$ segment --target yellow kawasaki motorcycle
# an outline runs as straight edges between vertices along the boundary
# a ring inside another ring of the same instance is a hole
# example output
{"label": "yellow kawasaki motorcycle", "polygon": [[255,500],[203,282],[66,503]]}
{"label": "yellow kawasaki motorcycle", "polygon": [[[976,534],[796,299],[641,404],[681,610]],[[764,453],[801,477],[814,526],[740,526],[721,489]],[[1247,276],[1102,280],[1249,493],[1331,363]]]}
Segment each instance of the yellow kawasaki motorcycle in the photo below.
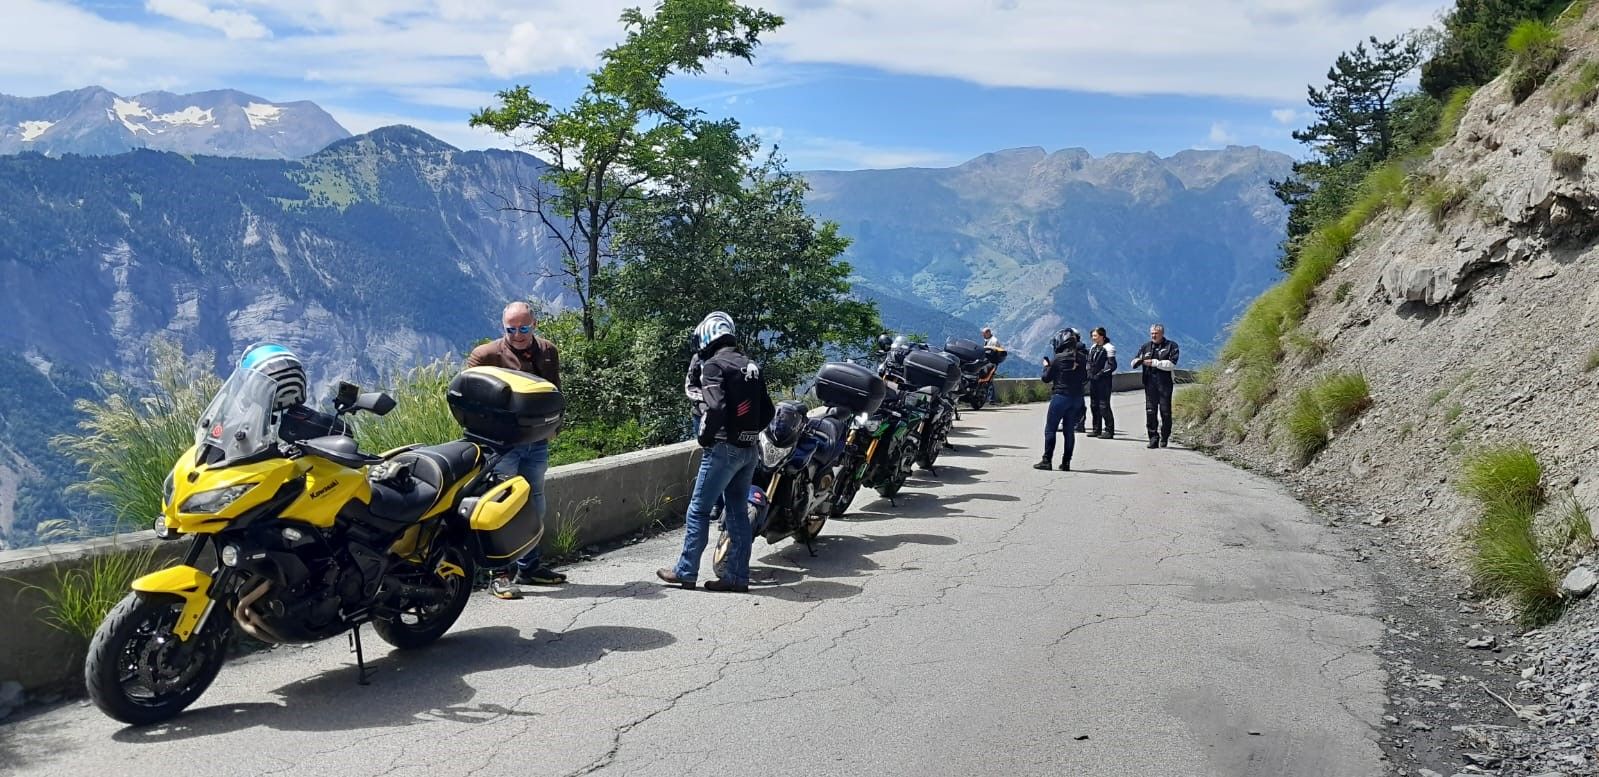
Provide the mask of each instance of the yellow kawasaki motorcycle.
{"label": "yellow kawasaki motorcycle", "polygon": [[[281,400],[295,388],[271,367],[289,352],[277,346],[260,346],[249,353],[197,421],[194,445],[180,456],[168,477],[156,532],[165,540],[190,539],[182,563],[141,577],[100,625],[89,647],[85,672],[90,697],[109,717],[140,726],[177,716],[206,690],[223,664],[233,626],[266,643],[308,643],[350,633],[363,684],[367,675],[360,647],[360,627],[368,624],[394,648],[417,648],[439,639],[456,621],[470,597],[476,568],[508,565],[540,540],[543,526],[526,481],[518,475],[501,480],[490,472],[508,448],[551,437],[559,426],[565,402],[554,385],[525,373],[489,367],[468,368],[452,381],[447,400],[464,429],[463,439],[440,445],[407,447],[377,456],[361,452],[342,417],[361,411],[382,415],[396,404],[390,396],[341,383],[332,417]],[[295,359],[300,396],[305,375]]]}

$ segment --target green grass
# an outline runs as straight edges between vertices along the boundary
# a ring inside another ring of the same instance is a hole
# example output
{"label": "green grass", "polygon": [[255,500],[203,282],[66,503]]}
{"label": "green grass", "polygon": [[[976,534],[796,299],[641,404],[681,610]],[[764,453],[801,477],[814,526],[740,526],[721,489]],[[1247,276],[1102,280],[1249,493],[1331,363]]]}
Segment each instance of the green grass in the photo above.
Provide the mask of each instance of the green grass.
{"label": "green grass", "polygon": [[1592,523],[1587,509],[1573,495],[1568,493],[1559,513],[1556,526],[1556,539],[1561,548],[1580,554],[1588,553],[1594,549],[1597,543],[1594,535]]}
{"label": "green grass", "polygon": [[1287,437],[1290,451],[1301,464],[1309,461],[1330,440],[1330,427],[1312,388],[1305,388],[1298,393],[1284,415],[1282,428]]}
{"label": "green grass", "polygon": [[1471,561],[1471,569],[1477,584],[1490,594],[1511,597],[1517,604],[1524,624],[1541,625],[1558,617],[1562,608],[1558,581],[1543,557],[1533,526],[1534,511],[1525,505],[1499,504],[1486,508],[1473,533],[1474,554]]}
{"label": "green grass", "polygon": [[105,500],[119,527],[136,526],[143,529],[160,510],[165,480],[178,456],[194,443],[194,425],[221,384],[209,368],[212,357],[206,352],[187,358],[179,347],[165,340],[152,343],[151,365],[155,379],[150,389],[140,389],[109,373],[100,384],[104,395],[99,401],[80,400],[75,407],[84,415],[77,432],[58,435],[50,443],[91,473],[88,481],[75,487]]}
{"label": "green grass", "polygon": [[1599,347],[1595,347],[1586,354],[1583,368],[1584,372],[1591,372],[1599,367]]}
{"label": "green grass", "polygon": [[1469,105],[1469,102],[1475,91],[1475,87],[1458,87],[1451,91],[1444,104],[1441,114],[1440,124],[1437,134],[1437,141],[1441,144],[1449,141],[1454,137]]}
{"label": "green grass", "polygon": [[1316,385],[1316,396],[1329,425],[1334,428],[1339,428],[1350,422],[1371,405],[1369,384],[1362,373],[1335,373],[1325,377]]}
{"label": "green grass", "polygon": [[1470,193],[1464,185],[1446,185],[1440,182],[1435,182],[1428,185],[1421,194],[1420,200],[1434,227],[1440,227],[1454,209],[1466,201]]}
{"label": "green grass", "polygon": [[1413,422],[1406,422],[1398,429],[1399,440],[1402,441],[1409,439],[1415,431],[1415,426]]}
{"label": "green grass", "polygon": [[1464,406],[1460,403],[1455,403],[1446,409],[1443,417],[1445,422],[1451,424],[1460,418],[1464,411]]}
{"label": "green grass", "polygon": [[582,517],[600,501],[598,497],[589,497],[573,505],[569,505],[557,511],[551,521],[554,531],[549,540],[548,549],[551,556],[558,558],[571,558],[579,548]]}
{"label": "green grass", "polygon": [[1558,583],[1543,557],[1534,528],[1536,512],[1544,501],[1541,466],[1529,447],[1520,445],[1481,450],[1464,460],[1457,485],[1463,493],[1478,503],[1482,512],[1472,536],[1474,551],[1471,565],[1476,582],[1491,594],[1510,597],[1517,602],[1524,622],[1536,625],[1558,617],[1561,607]]}
{"label": "green grass", "polygon": [[1560,34],[1551,25],[1535,20],[1524,20],[1511,31],[1506,44],[1511,56],[1508,78],[1513,98],[1517,103],[1522,102],[1538,89],[1558,65],[1561,55],[1561,45]]}
{"label": "green grass", "polygon": [[1470,427],[1465,424],[1456,424],[1451,426],[1447,433],[1446,438],[1451,444],[1449,449],[1453,453],[1459,453],[1463,450],[1460,444],[1469,433]]}
{"label": "green grass", "polygon": [[[1558,103],[1564,108],[1580,110],[1589,106],[1599,94],[1599,62],[1590,60],[1584,62],[1570,80],[1564,83]],[[1561,112],[1563,116],[1570,118],[1571,113]],[[1557,126],[1561,125],[1557,116]]]}
{"label": "green grass", "polygon": [[1295,329],[1287,338],[1288,344],[1299,356],[1313,362],[1318,361],[1325,356],[1329,349],[1329,345],[1326,341],[1316,337],[1300,329]]}
{"label": "green grass", "polygon": [[1173,411],[1176,419],[1187,425],[1196,426],[1207,421],[1214,411],[1214,391],[1211,385],[1202,382],[1180,387],[1173,396]]}
{"label": "green grass", "polygon": [[1345,281],[1336,288],[1334,295],[1334,300],[1339,303],[1345,302],[1349,297],[1352,290],[1352,282]]}
{"label": "green grass", "polygon": [[1556,129],[1564,128],[1574,117],[1571,113],[1561,112],[1556,115],[1553,120],[1553,124]]}
{"label": "green grass", "polygon": [[1474,454],[1464,462],[1457,484],[1461,492],[1486,507],[1518,505],[1534,510],[1542,505],[1544,496],[1541,484],[1541,466],[1530,448],[1524,445],[1484,449]]}
{"label": "green grass", "polygon": [[24,586],[44,597],[46,603],[38,611],[41,621],[53,628],[82,639],[85,646],[112,607],[126,595],[133,580],[153,570],[156,546],[147,545],[137,550],[124,550],[119,548],[91,556],[83,565],[53,564],[52,579],[49,584]]}
{"label": "green grass", "polygon": [[1580,177],[1587,160],[1586,155],[1576,153],[1563,150],[1557,150],[1551,154],[1551,169],[1558,174],[1568,177]]}
{"label": "green grass", "polygon": [[452,364],[440,361],[398,373],[387,380],[387,392],[396,400],[396,406],[389,414],[380,417],[362,413],[355,415],[356,435],[364,450],[379,453],[415,443],[433,445],[460,439],[463,431],[451,413],[447,401],[448,386],[459,370]]}
{"label": "green grass", "polygon": [[1440,401],[1451,393],[1452,387],[1450,388],[1440,388],[1430,392],[1427,398],[1427,403],[1428,407],[1434,406]]}

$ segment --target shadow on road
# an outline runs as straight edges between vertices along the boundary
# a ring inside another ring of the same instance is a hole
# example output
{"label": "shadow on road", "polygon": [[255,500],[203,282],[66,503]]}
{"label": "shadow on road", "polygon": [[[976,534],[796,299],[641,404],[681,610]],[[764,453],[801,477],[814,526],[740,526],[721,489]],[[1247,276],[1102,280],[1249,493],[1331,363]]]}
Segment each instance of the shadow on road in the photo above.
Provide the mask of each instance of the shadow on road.
{"label": "shadow on road", "polygon": [[1091,469],[1075,468],[1071,471],[1075,473],[1088,474],[1126,476],[1136,475],[1140,473],[1129,471],[1101,469]]}
{"label": "shadow on road", "polygon": [[944,495],[933,492],[916,491],[912,492],[903,492],[892,502],[886,499],[878,499],[866,504],[863,509],[848,513],[836,520],[852,522],[867,522],[889,520],[899,518],[965,514],[969,511],[955,508],[963,503],[1005,502],[1017,502],[1021,499],[1015,495],[992,493],[972,493],[952,495]]}
{"label": "shadow on road", "polygon": [[771,553],[759,560],[772,565],[760,569],[776,584],[791,584],[797,588],[816,583],[818,579],[862,577],[882,568],[871,556],[907,545],[948,546],[956,544],[957,540],[943,535],[912,533],[888,535],[824,535],[815,541],[816,555],[810,556],[803,545],[786,547],[775,553]]}
{"label": "shadow on road", "polygon": [[[146,728],[125,727],[112,737],[122,743],[157,744],[234,732],[259,726],[285,731],[325,732],[401,727],[440,719],[463,723],[485,723],[511,716],[535,715],[493,704],[470,704],[478,691],[463,679],[472,674],[522,666],[561,668],[590,664],[612,651],[644,651],[665,647],[677,641],[673,635],[656,629],[621,626],[584,627],[560,634],[541,630],[530,639],[508,626],[493,626],[452,634],[427,649],[394,653],[368,661],[372,684],[359,686],[353,657],[341,666],[273,690],[282,702],[227,704],[196,708],[168,723]],[[376,654],[380,642],[367,631],[366,648]]]}

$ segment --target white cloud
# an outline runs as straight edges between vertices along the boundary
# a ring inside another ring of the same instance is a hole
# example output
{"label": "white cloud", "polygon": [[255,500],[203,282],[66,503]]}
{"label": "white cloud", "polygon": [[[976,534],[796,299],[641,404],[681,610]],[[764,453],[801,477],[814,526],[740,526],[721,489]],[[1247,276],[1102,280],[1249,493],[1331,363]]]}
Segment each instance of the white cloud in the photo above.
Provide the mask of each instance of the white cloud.
{"label": "white cloud", "polygon": [[1007,11],[982,10],[969,0],[839,0],[819,6],[814,0],[776,0],[771,5],[790,22],[770,38],[780,57],[793,62],[857,64],[896,72],[959,78],[985,85],[1069,89],[1128,94],[1170,93],[1263,99],[1302,99],[1305,84],[1318,81],[1335,55],[1370,35],[1387,37],[1431,23],[1445,0],[1133,0],[1120,3],[1024,2]]}
{"label": "white cloud", "polygon": [[791,168],[803,170],[822,170],[886,169],[910,167],[947,167],[963,161],[959,156],[935,150],[874,145],[853,140],[803,134],[788,133],[781,127],[758,127],[751,130],[767,146],[775,145],[788,160]]}
{"label": "white cloud", "polygon": [[245,11],[213,9],[198,0],[147,0],[145,7],[149,12],[168,17],[187,23],[219,30],[229,39],[255,39],[269,37],[272,32],[255,17]]}
{"label": "white cloud", "polygon": [[484,52],[483,57],[491,73],[502,78],[550,71],[565,67],[582,67],[592,59],[592,53],[586,49],[585,43],[577,34],[557,29],[545,29],[532,22],[520,22],[513,27],[504,46]]}
{"label": "white cloud", "polygon": [[1228,124],[1224,122],[1213,122],[1211,126],[1208,138],[1209,143],[1216,145],[1223,145],[1235,144],[1238,139],[1236,134],[1232,132]]}
{"label": "white cloud", "polygon": [[1279,124],[1286,126],[1295,123],[1299,116],[1299,112],[1291,108],[1275,109],[1271,111],[1272,118]]}

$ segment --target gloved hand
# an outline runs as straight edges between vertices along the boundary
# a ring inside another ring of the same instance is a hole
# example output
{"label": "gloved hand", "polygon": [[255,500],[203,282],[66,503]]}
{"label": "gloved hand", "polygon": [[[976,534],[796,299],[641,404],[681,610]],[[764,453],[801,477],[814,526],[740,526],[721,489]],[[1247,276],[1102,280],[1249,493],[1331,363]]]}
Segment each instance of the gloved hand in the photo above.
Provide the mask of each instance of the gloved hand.
{"label": "gloved hand", "polygon": [[702,448],[710,449],[716,444],[715,433],[701,433],[698,437],[698,442]]}

